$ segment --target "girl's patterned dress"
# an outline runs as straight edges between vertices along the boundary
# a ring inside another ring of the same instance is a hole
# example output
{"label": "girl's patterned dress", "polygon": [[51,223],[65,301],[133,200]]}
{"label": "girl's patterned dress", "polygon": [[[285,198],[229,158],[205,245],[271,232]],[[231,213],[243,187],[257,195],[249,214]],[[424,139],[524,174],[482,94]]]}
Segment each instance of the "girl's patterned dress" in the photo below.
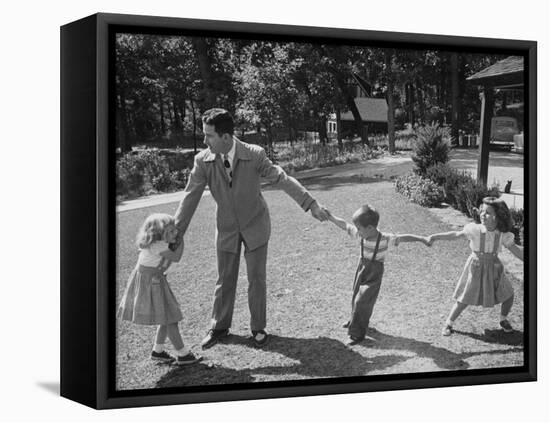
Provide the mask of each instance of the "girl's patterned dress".
{"label": "girl's patterned dress", "polygon": [[159,263],[154,267],[140,264],[140,260],[130,275],[127,286],[119,307],[117,316],[122,319],[130,321],[137,324],[148,325],[164,325],[178,322],[183,319],[179,304],[172,291],[167,281],[166,272],[172,262],[158,255]]}
{"label": "girl's patterned dress", "polygon": [[501,245],[508,246],[515,241],[511,232],[503,233],[496,230],[490,233],[482,224],[470,224],[465,226],[463,232],[470,241],[472,252],[467,261],[454,291],[454,298],[459,302],[470,305],[481,305],[485,307],[490,307],[503,302],[513,296],[513,287],[504,272],[504,267],[498,257]]}

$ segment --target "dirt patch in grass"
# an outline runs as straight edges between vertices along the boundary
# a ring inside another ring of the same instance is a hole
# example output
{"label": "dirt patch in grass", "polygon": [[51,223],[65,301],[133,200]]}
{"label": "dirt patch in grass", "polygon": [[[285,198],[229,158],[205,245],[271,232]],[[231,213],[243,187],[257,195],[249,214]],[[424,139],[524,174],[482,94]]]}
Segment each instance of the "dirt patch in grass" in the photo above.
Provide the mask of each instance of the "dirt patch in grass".
{"label": "dirt patch in grass", "polygon": [[[452,292],[469,253],[466,241],[443,242],[431,249],[419,244],[403,244],[388,257],[381,292],[373,314],[367,340],[351,348],[344,345],[347,335],[341,324],[349,316],[351,288],[358,258],[358,245],[332,224],[316,222],[309,213],[303,213],[287,195],[275,188],[264,192],[272,217],[272,237],[269,245],[267,311],[270,342],[264,349],[253,348],[249,340],[249,316],[246,291],[247,284],[244,260],[241,264],[231,335],[223,342],[201,353],[205,358],[204,363],[184,368],[156,365],[148,360],[156,328],[117,322],[117,389],[128,389],[182,386],[234,384],[255,382],[474,369],[523,365],[523,278],[516,272],[510,276],[516,295],[516,304],[512,310],[511,321],[518,331],[507,335],[498,329],[499,308],[469,307],[456,323],[457,332],[450,337],[440,337],[440,329],[453,303]],[[214,243],[215,203],[211,197],[203,197],[186,235],[186,248],[182,262],[174,266],[168,278],[185,316],[180,326],[185,341],[195,350],[209,327],[213,291],[217,275]],[[365,203],[372,203],[381,213],[380,229],[389,232],[411,232],[423,235],[454,229],[449,221],[443,220],[431,211],[411,203],[395,192],[391,182],[371,177],[346,175],[303,180],[313,195],[334,213],[348,219],[356,208]],[[118,213],[117,301],[121,296],[128,276],[135,263],[137,252],[132,244],[136,232],[144,217],[152,212],[174,213],[177,203]]]}

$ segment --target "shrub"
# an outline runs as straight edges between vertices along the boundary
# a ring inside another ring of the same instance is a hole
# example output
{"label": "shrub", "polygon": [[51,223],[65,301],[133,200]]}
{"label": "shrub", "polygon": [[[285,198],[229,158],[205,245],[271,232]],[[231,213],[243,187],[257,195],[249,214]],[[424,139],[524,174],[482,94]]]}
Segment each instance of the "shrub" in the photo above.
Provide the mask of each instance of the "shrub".
{"label": "shrub", "polygon": [[190,173],[190,169],[185,169],[175,171],[171,173],[171,177],[173,181],[174,189],[179,190],[183,189],[186,187],[189,177]]}
{"label": "shrub", "polygon": [[413,154],[412,159],[416,167],[415,172],[424,177],[428,168],[439,163],[446,163],[449,161],[450,137],[450,132],[448,128],[443,128],[436,124],[417,127],[415,132],[416,140],[413,146]]}
{"label": "shrub", "polygon": [[296,171],[318,167],[325,167],[368,160],[380,156],[384,152],[379,149],[372,149],[359,143],[350,142],[345,144],[341,152],[336,144],[323,145],[321,144],[302,143],[287,147],[282,147],[278,149],[277,159],[280,166],[286,171],[290,173]]}
{"label": "shrub", "polygon": [[188,169],[175,171],[171,171],[167,159],[157,150],[143,150],[136,152],[129,152],[118,159],[116,165],[116,194],[123,197],[135,197],[154,192],[168,192],[185,187],[189,173]]}
{"label": "shrub", "polygon": [[521,245],[525,245],[524,232],[524,209],[516,209],[512,208],[510,210],[513,224],[512,231],[514,234],[514,240],[516,244]]}
{"label": "shrub", "polygon": [[444,199],[444,193],[442,188],[429,179],[422,177],[413,173],[409,173],[396,179],[395,184],[396,191],[405,196],[415,203],[423,206],[430,207],[439,205]]}
{"label": "shrub", "polygon": [[452,168],[447,164],[439,163],[426,169],[426,177],[438,185],[442,187],[445,199],[444,201],[467,215],[477,220],[478,218],[476,211],[484,197],[491,196],[500,197],[497,185],[489,188],[475,180],[467,171],[460,171]]}

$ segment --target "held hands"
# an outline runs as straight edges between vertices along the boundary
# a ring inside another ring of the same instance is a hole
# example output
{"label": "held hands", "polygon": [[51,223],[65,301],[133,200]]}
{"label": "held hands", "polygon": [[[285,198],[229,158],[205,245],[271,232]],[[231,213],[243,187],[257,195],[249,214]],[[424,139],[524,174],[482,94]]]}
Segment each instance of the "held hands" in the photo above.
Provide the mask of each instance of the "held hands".
{"label": "held hands", "polygon": [[175,242],[169,243],[169,249],[174,252],[180,249],[183,251],[184,243],[183,235],[178,232],[178,235],[174,241]]}
{"label": "held hands", "polygon": [[319,206],[319,205],[316,200],[311,205],[310,209],[312,216],[318,220],[322,222],[328,220],[329,216],[328,210],[323,207]]}

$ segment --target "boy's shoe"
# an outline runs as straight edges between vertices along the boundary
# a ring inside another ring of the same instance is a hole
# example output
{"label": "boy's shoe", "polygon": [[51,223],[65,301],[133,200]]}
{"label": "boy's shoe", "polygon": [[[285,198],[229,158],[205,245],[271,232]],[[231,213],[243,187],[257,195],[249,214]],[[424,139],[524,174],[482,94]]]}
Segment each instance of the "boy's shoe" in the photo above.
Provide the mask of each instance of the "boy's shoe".
{"label": "boy's shoe", "polygon": [[182,366],[194,364],[200,362],[203,358],[202,356],[190,352],[184,356],[178,356],[175,362],[176,365]]}
{"label": "boy's shoe", "polygon": [[165,351],[158,353],[152,350],[151,355],[151,360],[156,361],[164,363],[170,363],[172,362],[176,359]]}
{"label": "boy's shoe", "polygon": [[514,330],[510,323],[507,319],[505,319],[500,321],[500,327],[507,333],[513,332]]}
{"label": "boy's shoe", "polygon": [[261,330],[257,331],[252,331],[252,339],[256,347],[261,347],[265,345],[268,342],[269,336],[265,331],[266,330]]}
{"label": "boy's shoe", "polygon": [[346,340],[346,345],[351,346],[355,345],[363,341],[366,338],[363,336],[361,337],[349,336],[347,342]]}
{"label": "boy's shoe", "polygon": [[452,334],[453,330],[452,325],[446,324],[443,328],[441,334],[444,336],[450,336]]}
{"label": "boy's shoe", "polygon": [[225,337],[229,334],[229,330],[227,329],[215,330],[217,329],[212,329],[210,330],[209,330],[205,338],[202,340],[201,345],[202,349],[207,349],[213,346],[221,339]]}
{"label": "boy's shoe", "polygon": [[342,328],[349,328],[349,327],[351,323],[349,319],[347,322],[346,320],[346,322],[342,324]]}

